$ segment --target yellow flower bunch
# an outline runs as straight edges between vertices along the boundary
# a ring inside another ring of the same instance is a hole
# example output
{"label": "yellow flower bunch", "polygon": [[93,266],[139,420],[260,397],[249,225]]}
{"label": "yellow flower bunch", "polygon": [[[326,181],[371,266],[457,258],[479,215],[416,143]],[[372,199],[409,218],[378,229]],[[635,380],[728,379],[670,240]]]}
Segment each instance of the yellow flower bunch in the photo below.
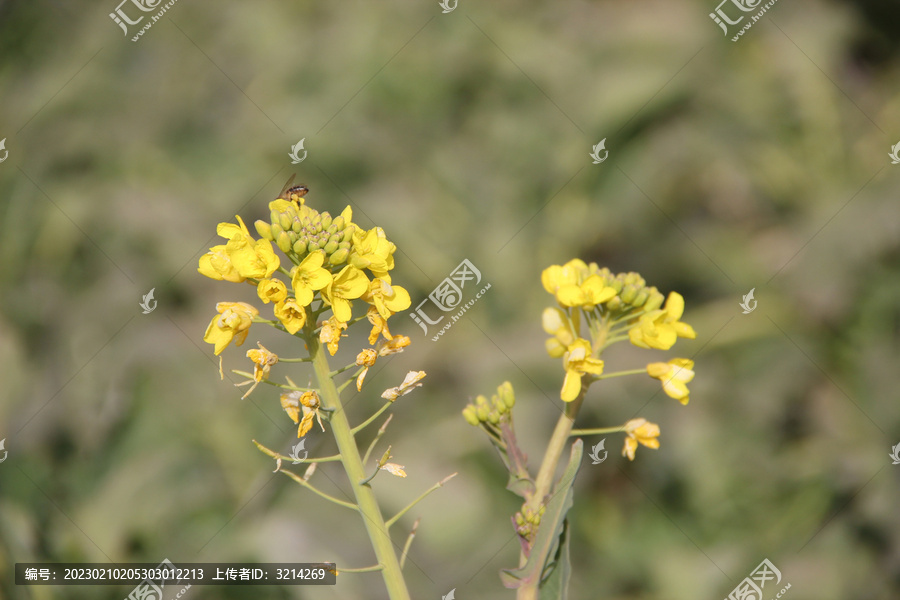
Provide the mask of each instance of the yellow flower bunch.
{"label": "yellow flower bunch", "polygon": [[[247,282],[256,287],[258,296],[263,303],[272,304],[274,317],[288,333],[296,334],[328,308],[333,313],[321,335],[332,354],[336,353],[342,332],[353,318],[353,301],[360,300],[371,306],[377,316],[369,315],[375,338],[382,333],[387,340],[392,339],[386,321],[393,315],[408,308],[411,302],[408,292],[400,286],[391,284],[390,272],[394,266],[395,246],[379,226],[366,231],[352,222],[352,210],[349,206],[336,218],[307,206],[303,197],[296,194],[288,198],[283,195],[269,204],[270,222],[256,221],[255,228],[261,239],[253,238],[240,216],[236,217],[237,223],[219,223],[216,232],[228,242],[213,247],[199,259],[198,272],[213,279],[239,283]],[[245,303],[219,303],[219,316],[212,320],[204,339],[214,345],[217,356],[233,339],[239,346],[246,337],[250,323],[259,317],[258,310]],[[274,248],[279,249],[293,266],[287,271]]]}

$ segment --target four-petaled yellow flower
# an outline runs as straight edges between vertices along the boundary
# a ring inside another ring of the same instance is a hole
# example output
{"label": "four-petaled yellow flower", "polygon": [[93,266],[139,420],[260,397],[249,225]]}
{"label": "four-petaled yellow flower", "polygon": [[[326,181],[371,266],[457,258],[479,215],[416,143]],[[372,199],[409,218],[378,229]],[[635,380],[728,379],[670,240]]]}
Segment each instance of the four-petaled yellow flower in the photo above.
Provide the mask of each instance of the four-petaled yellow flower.
{"label": "four-petaled yellow flower", "polygon": [[375,277],[381,278],[390,283],[391,279],[389,273],[394,267],[394,261],[393,254],[396,249],[395,245],[389,241],[381,227],[376,227],[368,231],[357,228],[352,237],[353,245],[349,260],[350,264],[360,269],[368,268]]}
{"label": "four-petaled yellow flower", "polygon": [[287,289],[285,283],[278,279],[261,279],[257,286],[257,293],[260,299],[266,304],[272,302],[277,303],[287,299]]}
{"label": "four-petaled yellow flower", "polygon": [[226,250],[226,245],[217,245],[210,248],[210,250],[200,258],[199,263],[198,272],[206,276],[216,280],[223,280],[236,283],[240,283],[246,280],[235,268]]}
{"label": "four-petaled yellow flower", "polygon": [[688,359],[676,358],[665,363],[659,362],[647,364],[647,373],[652,377],[661,381],[664,392],[669,396],[678,400],[686,406],[689,401],[689,391],[686,385],[694,378],[695,374],[693,370],[694,362]]}
{"label": "four-petaled yellow flower", "polygon": [[673,346],[678,338],[696,339],[696,334],[690,325],[679,321],[684,311],[684,298],[676,292],[671,292],[668,297],[663,308],[649,312],[641,316],[638,322],[628,332],[631,343],[639,347],[667,350]]}
{"label": "four-petaled yellow flower", "polygon": [[347,265],[322,289],[321,293],[326,303],[331,306],[335,317],[345,323],[352,318],[351,300],[358,298],[368,290],[369,281],[365,274],[358,268]]}
{"label": "four-petaled yellow flower", "polygon": [[323,289],[333,280],[330,272],[322,267],[325,259],[325,252],[318,251],[310,254],[297,266],[292,269],[292,285],[297,302],[302,306],[307,306],[312,303],[314,296],[314,291]]}
{"label": "four-petaled yellow flower", "polygon": [[357,356],[356,361],[356,365],[365,367],[364,368],[359,375],[356,382],[357,390],[360,391],[365,377],[368,371],[375,363],[378,356],[377,352],[373,349],[363,349]]}
{"label": "four-petaled yellow flower", "polygon": [[219,355],[234,339],[236,345],[240,346],[246,338],[253,318],[259,315],[258,310],[251,305],[241,302],[218,302],[216,308],[219,314],[212,319],[204,335],[204,341],[215,345],[215,355]]}
{"label": "four-petaled yellow flower", "polygon": [[597,274],[591,274],[588,266],[582,260],[575,259],[562,266],[553,265],[542,272],[542,282],[545,289],[555,296],[560,305],[568,307],[583,307],[590,310],[595,306],[611,299],[616,295],[616,289],[606,285],[603,279]]}
{"label": "four-petaled yellow flower", "polygon": [[282,324],[289,333],[295,334],[305,325],[307,318],[306,308],[302,306],[293,298],[288,298],[278,303],[274,306],[274,315]]}
{"label": "four-petaled yellow flower", "polygon": [[329,352],[332,356],[337,352],[339,346],[340,338],[345,336],[341,333],[347,329],[347,323],[339,320],[334,315],[322,324],[319,335],[319,342],[326,345]]}
{"label": "four-petaled yellow flower", "polygon": [[604,361],[593,357],[590,342],[580,338],[569,346],[563,357],[564,366],[566,373],[561,393],[561,400],[570,402],[576,399],[581,391],[583,374],[589,374],[598,375],[603,373]]}
{"label": "four-petaled yellow flower", "polygon": [[392,285],[386,280],[380,278],[376,278],[369,283],[368,290],[363,294],[361,298],[368,303],[373,305],[381,316],[386,320],[395,313],[405,310],[411,306],[411,300],[409,294],[402,286]]}
{"label": "four-petaled yellow flower", "polygon": [[373,326],[368,337],[369,344],[374,344],[378,339],[379,335],[383,335],[386,340],[391,340],[393,337],[390,332],[387,323],[387,319],[381,316],[375,306],[370,306],[367,312],[367,319]]}
{"label": "four-petaled yellow flower", "polygon": [[271,243],[266,239],[254,240],[241,218],[237,216],[240,227],[228,229],[234,232],[230,240],[226,245],[226,251],[232,263],[241,276],[255,279],[269,278],[280,265],[280,259],[275,253]]}
{"label": "four-petaled yellow flower", "polygon": [[658,437],[660,434],[659,426],[642,418],[629,420],[624,426],[626,437],[623,449],[622,456],[627,456],[632,462],[634,459],[635,451],[639,443],[647,447],[655,449],[659,448],[659,442]]}

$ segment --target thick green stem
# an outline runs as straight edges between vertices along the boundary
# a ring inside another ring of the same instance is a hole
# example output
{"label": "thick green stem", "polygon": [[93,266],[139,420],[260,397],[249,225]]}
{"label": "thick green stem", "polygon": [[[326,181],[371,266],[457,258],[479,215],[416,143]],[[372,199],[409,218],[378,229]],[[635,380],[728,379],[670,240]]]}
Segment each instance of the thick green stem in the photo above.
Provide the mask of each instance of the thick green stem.
{"label": "thick green stem", "polygon": [[[585,396],[588,386],[583,382],[580,393],[573,401],[566,404],[564,412],[558,420],[542,462],[535,483],[535,492],[528,502],[528,506],[536,513],[539,509],[541,503],[551,490],[556,469]],[[517,590],[517,600],[538,600],[539,594],[539,582],[528,585],[524,585]],[[520,555],[519,567],[523,567],[528,560],[523,551]]]}
{"label": "thick green stem", "polygon": [[321,400],[326,408],[334,409],[330,423],[349,482],[352,488],[379,565],[383,567],[382,574],[390,600],[410,600],[410,596],[401,572],[401,568],[374,492],[368,485],[359,485],[366,477],[364,466],[345,411],[343,409],[340,396],[330,375],[331,371],[323,348],[314,334],[311,326],[308,326],[304,336],[312,358],[321,396]]}

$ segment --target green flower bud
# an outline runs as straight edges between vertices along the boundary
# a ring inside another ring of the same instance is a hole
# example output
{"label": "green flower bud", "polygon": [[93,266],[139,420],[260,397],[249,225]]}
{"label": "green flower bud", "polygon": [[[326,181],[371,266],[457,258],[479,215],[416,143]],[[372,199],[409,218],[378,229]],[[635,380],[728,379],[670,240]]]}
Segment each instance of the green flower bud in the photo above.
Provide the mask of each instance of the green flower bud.
{"label": "green flower bud", "polygon": [[271,226],[271,224],[261,220],[257,220],[254,224],[257,232],[260,237],[269,241],[273,241]]}
{"label": "green flower bud", "polygon": [[515,521],[518,526],[522,526],[525,524],[525,520],[520,512],[515,513]]}
{"label": "green flower bud", "polygon": [[477,416],[480,421],[488,421],[489,415],[489,411],[487,407],[483,405],[476,407],[476,412]]}
{"label": "green flower bud", "polygon": [[462,413],[465,420],[470,424],[474,426],[478,426],[480,422],[477,415],[476,410],[474,406],[470,404],[466,406]]}
{"label": "green flower bud", "polygon": [[615,296],[607,302],[607,308],[612,311],[616,311],[621,309],[623,305],[621,298],[619,296]]}
{"label": "green flower bud", "polygon": [[500,415],[498,412],[494,411],[490,411],[488,415],[488,419],[490,423],[495,425],[499,423],[500,419]]}
{"label": "green flower bud", "polygon": [[634,300],[637,295],[637,289],[631,284],[626,284],[623,289],[620,295],[622,301],[626,304],[631,304]]}
{"label": "green flower bud", "polygon": [[649,292],[645,289],[641,289],[641,290],[634,299],[631,304],[636,307],[640,307],[645,304],[649,297]]}
{"label": "green flower bud", "polygon": [[338,250],[329,256],[328,260],[329,264],[336,266],[344,263],[349,255],[349,250],[346,248],[339,248]]}
{"label": "green flower bud", "polygon": [[327,255],[331,255],[333,253],[338,250],[338,245],[335,241],[330,241],[324,246],[324,250]]}
{"label": "green flower bud", "polygon": [[284,231],[279,224],[275,223],[270,226],[271,237],[271,241],[276,241],[278,238]]}
{"label": "green flower bud", "polygon": [[498,394],[508,410],[512,409],[515,404],[515,396],[511,382],[506,381],[498,387]]}
{"label": "green flower bud", "polygon": [[292,221],[290,217],[286,214],[283,213],[279,215],[279,219],[278,221],[282,228],[282,229],[286,231],[291,229],[292,225]]}
{"label": "green flower bud", "polygon": [[321,249],[317,241],[313,241],[312,238],[307,245],[307,250],[311,253],[315,252]]}
{"label": "green flower bud", "polygon": [[489,406],[488,399],[483,395],[478,395],[475,400],[476,406],[480,407],[484,406],[485,407]]}
{"label": "green flower bud", "polygon": [[276,241],[279,248],[282,252],[287,253],[291,250],[291,240],[286,232],[282,231],[279,235]]}
{"label": "green flower bud", "polygon": [[332,223],[332,227],[333,227],[336,233],[344,230],[346,224],[344,217],[341,215],[335,217]]}
{"label": "green flower bud", "polygon": [[649,295],[648,299],[642,307],[647,311],[651,311],[659,309],[662,305],[665,300],[664,296],[654,287],[650,288]]}
{"label": "green flower bud", "polygon": [[295,254],[299,256],[303,256],[306,252],[306,243],[303,239],[299,239],[294,242],[292,247]]}
{"label": "green flower bud", "polygon": [[322,215],[321,225],[321,229],[328,229],[332,224],[333,220],[331,216],[328,212],[324,212]]}
{"label": "green flower bud", "polygon": [[294,232],[299,234],[302,230],[302,225],[300,220],[299,217],[295,217],[292,223],[292,227],[291,228]]}
{"label": "green flower bud", "polygon": [[617,277],[617,278],[611,281],[610,283],[610,287],[614,288],[617,294],[620,293],[623,287],[623,281]]}
{"label": "green flower bud", "polygon": [[354,228],[351,226],[344,229],[342,237],[342,242],[351,242],[354,231]]}

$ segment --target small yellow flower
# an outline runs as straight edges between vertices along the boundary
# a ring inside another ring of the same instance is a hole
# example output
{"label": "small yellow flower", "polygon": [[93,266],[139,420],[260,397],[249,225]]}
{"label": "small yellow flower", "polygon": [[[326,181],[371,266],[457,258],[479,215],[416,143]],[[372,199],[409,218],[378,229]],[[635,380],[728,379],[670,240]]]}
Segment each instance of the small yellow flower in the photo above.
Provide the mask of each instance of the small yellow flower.
{"label": "small yellow flower", "polygon": [[394,268],[393,254],[396,249],[395,245],[389,241],[381,227],[376,227],[368,231],[357,228],[353,235],[353,245],[349,260],[350,264],[359,269],[368,268],[375,277],[381,278],[390,283],[389,271]]}
{"label": "small yellow flower", "polygon": [[392,402],[401,396],[409,393],[414,389],[422,385],[421,381],[427,374],[423,371],[409,371],[401,385],[387,390],[383,393],[381,397],[389,400]]}
{"label": "small yellow flower", "polygon": [[351,300],[361,297],[368,289],[369,280],[361,270],[347,264],[322,290],[322,294],[326,303],[331,306],[335,317],[342,322],[347,322],[352,318]]}
{"label": "small yellow flower", "polygon": [[590,342],[584,339],[580,338],[568,347],[563,357],[564,366],[566,373],[561,395],[563,401],[569,402],[578,397],[582,386],[582,375],[587,373],[596,375],[603,374],[604,361],[593,357]]}
{"label": "small yellow flower", "polygon": [[663,308],[642,315],[637,323],[628,332],[631,343],[639,347],[666,350],[670,349],[679,337],[690,339],[696,339],[696,334],[690,325],[679,321],[684,311],[684,298],[676,292],[671,292],[668,297]]}
{"label": "small yellow flower", "polygon": [[409,337],[404,335],[393,336],[390,340],[383,340],[378,347],[378,356],[386,356],[402,352],[404,348],[410,345],[411,341]]}
{"label": "small yellow flower", "polygon": [[325,252],[319,251],[310,254],[297,266],[292,269],[292,285],[297,302],[302,306],[307,306],[312,303],[315,290],[320,290],[332,282],[332,274],[322,267],[325,259]]}
{"label": "small yellow flower", "polygon": [[241,218],[237,216],[239,227],[228,224],[220,224],[219,230],[221,235],[225,232],[232,232],[232,237],[224,248],[234,267],[242,277],[259,279],[269,278],[280,265],[280,259],[274,252],[271,242],[264,239],[254,240],[250,234]]}
{"label": "small yellow flower", "polygon": [[375,363],[378,355],[374,349],[365,349],[360,352],[356,358],[356,365],[365,367],[358,377],[356,383],[358,392],[360,391],[365,377],[368,371]]}
{"label": "small yellow flower", "polygon": [[678,400],[686,406],[689,401],[689,391],[686,385],[694,378],[695,374],[693,370],[694,362],[688,359],[675,358],[665,363],[659,362],[647,364],[647,373],[652,377],[661,381],[664,392],[669,396]]}
{"label": "small yellow flower", "polygon": [[199,263],[198,272],[206,276],[216,280],[225,280],[231,282],[240,283],[245,281],[245,277],[241,276],[235,268],[227,254],[225,245],[218,245],[210,248],[209,252],[200,257]]}
{"label": "small yellow flower", "polygon": [[240,346],[246,338],[253,318],[259,314],[258,310],[251,305],[241,302],[218,302],[216,308],[220,314],[212,319],[204,335],[204,341],[215,345],[215,355],[219,355],[234,339],[236,345]]}
{"label": "small yellow flower", "polygon": [[647,447],[655,449],[659,448],[659,442],[658,437],[660,434],[659,426],[642,418],[629,420],[624,426],[625,431],[627,435],[624,445],[622,455],[628,457],[630,461],[634,461],[635,451],[639,443]]}
{"label": "small yellow flower", "polygon": [[376,278],[370,282],[366,293],[362,295],[362,299],[375,307],[380,315],[386,320],[395,313],[405,310],[411,306],[411,300],[409,294],[404,288],[396,285],[392,285],[386,280],[380,278]]}
{"label": "small yellow flower", "polygon": [[[324,432],[324,429],[319,412],[321,405],[317,392],[315,390],[306,392],[294,391],[288,393],[282,394],[280,398],[282,406],[294,423],[298,423],[298,437],[302,437],[306,435],[312,427],[312,422],[315,417]],[[303,413],[302,420],[299,416],[301,409]]]}
{"label": "small yellow flower", "polygon": [[367,319],[373,326],[368,338],[368,343],[374,345],[378,339],[379,335],[383,335],[386,340],[391,340],[393,336],[391,334],[388,328],[387,319],[381,316],[375,306],[370,306],[367,312]]}
{"label": "small yellow flower", "polygon": [[277,303],[287,299],[287,289],[285,284],[279,279],[261,279],[257,286],[257,293],[260,299],[266,304],[272,302]]}
{"label": "small yellow flower", "polygon": [[306,308],[297,303],[296,299],[288,298],[287,299],[277,303],[274,308],[274,315],[282,324],[289,333],[294,334],[298,331],[305,325],[307,318]]}
{"label": "small yellow flower", "polygon": [[574,307],[578,306],[590,309],[597,305],[612,299],[616,294],[615,289],[606,285],[599,275],[590,273],[589,267],[579,259],[575,259],[562,266],[553,265],[542,272],[542,282],[546,290],[555,296],[560,305],[568,307]]}
{"label": "small yellow flower", "polygon": [[347,323],[339,320],[334,315],[322,324],[319,335],[319,339],[320,343],[325,344],[329,352],[333,357],[337,351],[339,346],[340,338],[345,336],[341,333],[347,329]]}
{"label": "small yellow flower", "polygon": [[393,475],[404,478],[407,477],[404,466],[389,462],[378,468],[387,471]]}

